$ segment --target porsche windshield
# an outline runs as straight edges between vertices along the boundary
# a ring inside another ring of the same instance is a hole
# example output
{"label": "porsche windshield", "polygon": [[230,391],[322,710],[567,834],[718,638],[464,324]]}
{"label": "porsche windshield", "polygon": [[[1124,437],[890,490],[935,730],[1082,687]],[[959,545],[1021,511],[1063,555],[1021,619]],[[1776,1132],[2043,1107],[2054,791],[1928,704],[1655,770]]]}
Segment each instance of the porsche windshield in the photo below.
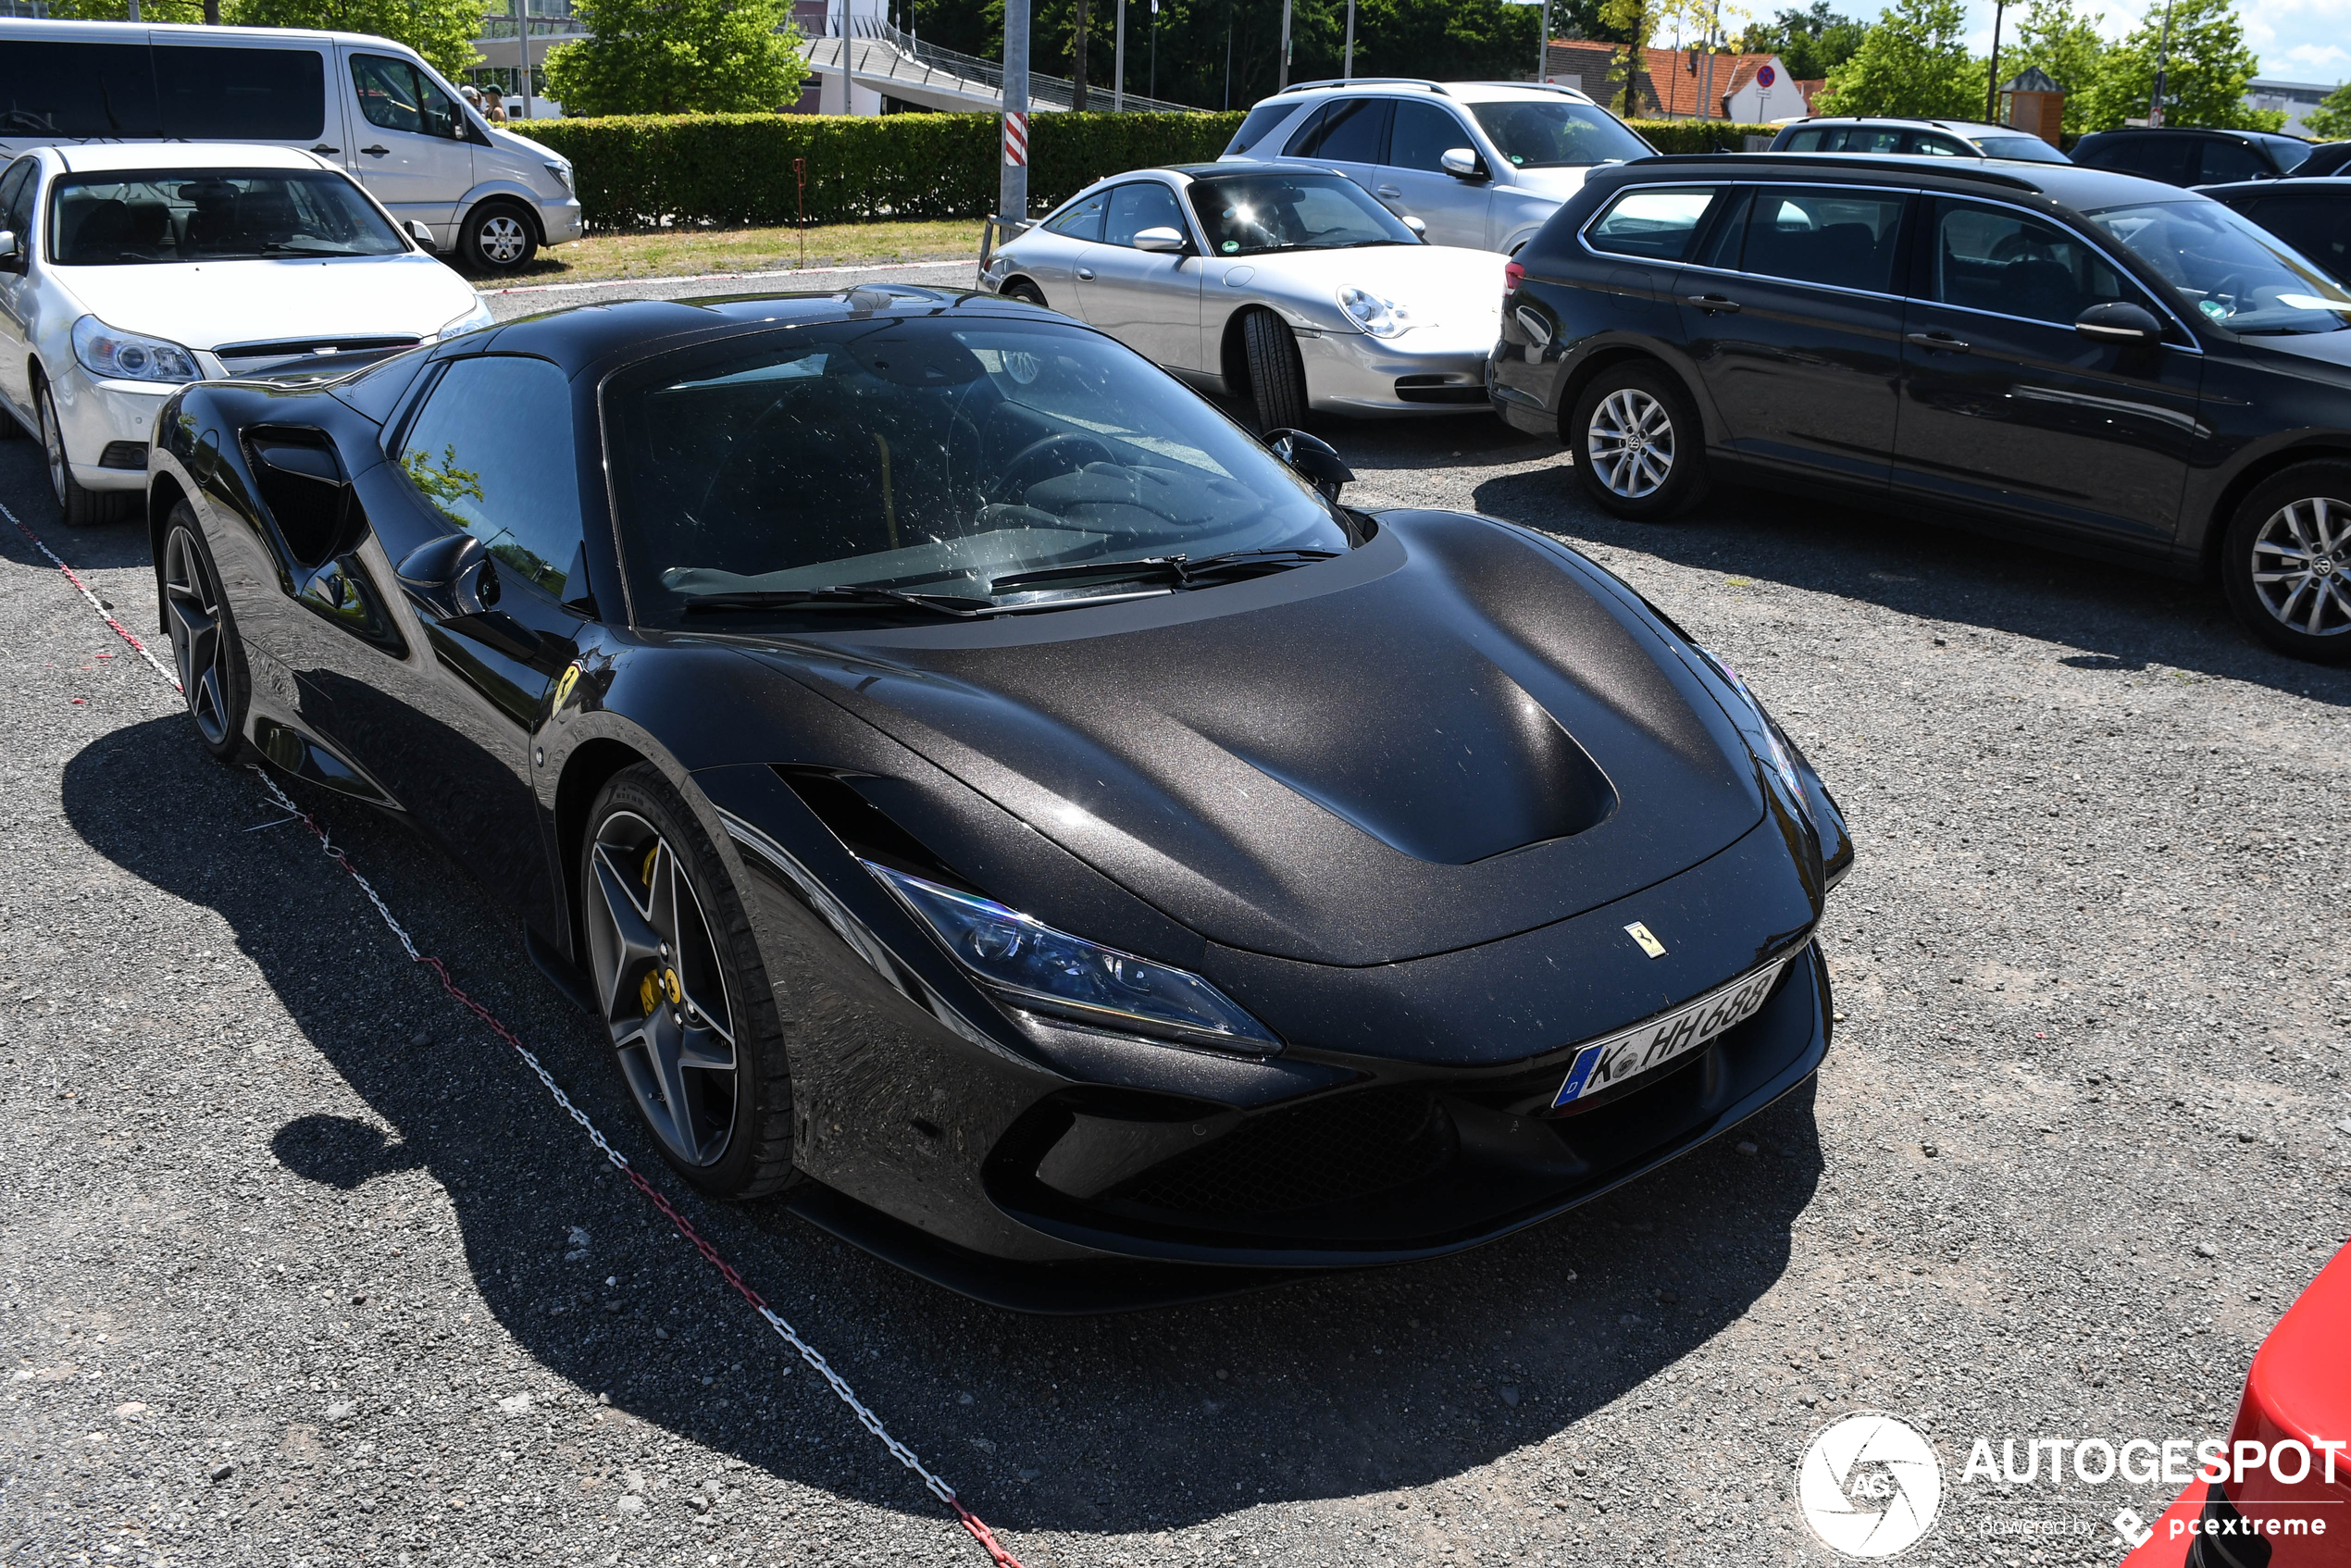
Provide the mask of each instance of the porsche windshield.
{"label": "porsche windshield", "polygon": [[2090,219],[2155,269],[2170,285],[2178,302],[2224,330],[2248,335],[2332,332],[2351,324],[2351,294],[2281,241],[2216,201],[2195,200],[2150,203],[2089,212]]}
{"label": "porsche windshield", "polygon": [[305,256],[379,255],[405,253],[408,246],[348,177],[327,170],[233,170],[118,172],[60,178],[54,188],[52,255],[59,266],[104,266]]}
{"label": "porsche windshield", "polygon": [[1218,176],[1194,180],[1188,193],[1212,250],[1219,255],[1250,255],[1288,251],[1421,243],[1419,238],[1388,210],[1351,180],[1339,174],[1255,173]]}
{"label": "porsche windshield", "polygon": [[[1343,516],[1245,431],[1128,349],[1088,331],[1039,321],[849,320],[789,328],[662,356],[617,375],[603,392],[610,466],[638,620],[668,627],[715,610],[739,617],[860,605],[872,614],[951,604],[984,612],[1138,591],[1139,567],[1179,554],[1195,563],[1237,553],[1334,553],[1351,547]],[[1138,574],[1055,570],[1136,562]]]}

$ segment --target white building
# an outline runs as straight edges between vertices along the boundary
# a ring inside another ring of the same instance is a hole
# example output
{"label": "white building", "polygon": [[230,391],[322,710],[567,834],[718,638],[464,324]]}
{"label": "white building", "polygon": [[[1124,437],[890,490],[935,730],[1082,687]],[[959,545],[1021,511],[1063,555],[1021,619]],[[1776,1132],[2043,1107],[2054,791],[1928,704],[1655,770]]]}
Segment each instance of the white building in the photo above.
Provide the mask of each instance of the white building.
{"label": "white building", "polygon": [[2336,90],[2336,86],[2286,81],[2258,77],[2247,83],[2245,98],[2248,106],[2261,110],[2282,110],[2287,117],[2283,129],[2287,133],[2298,136],[2310,136],[2303,118]]}

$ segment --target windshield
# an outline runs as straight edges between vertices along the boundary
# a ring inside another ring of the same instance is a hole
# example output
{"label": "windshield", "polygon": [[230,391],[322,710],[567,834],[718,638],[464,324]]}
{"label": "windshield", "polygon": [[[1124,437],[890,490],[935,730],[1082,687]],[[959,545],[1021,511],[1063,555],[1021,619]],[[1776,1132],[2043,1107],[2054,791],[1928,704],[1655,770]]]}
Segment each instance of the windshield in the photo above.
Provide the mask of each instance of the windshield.
{"label": "windshield", "polygon": [[1188,193],[1213,252],[1223,255],[1258,255],[1285,251],[1420,243],[1421,240],[1392,213],[1344,175],[1261,173],[1213,177],[1194,181]]}
{"label": "windshield", "polygon": [[1651,156],[1654,149],[1615,118],[1598,106],[1562,99],[1556,101],[1494,101],[1470,105],[1473,113],[1499,151],[1513,168],[1538,168],[1590,166],[1611,161],[1627,161]]}
{"label": "windshield", "polygon": [[2062,164],[2071,162],[2060,151],[2037,136],[1982,136],[1975,138],[1975,144],[1986,158]]}
{"label": "windshield", "polygon": [[617,375],[602,393],[628,573],[640,622],[655,626],[710,625],[765,615],[805,617],[827,605],[783,603],[812,591],[891,590],[1001,607],[1082,602],[1094,593],[1136,591],[1134,580],[999,588],[1001,579],[1053,568],[1183,554],[1194,562],[1237,551],[1346,551],[1352,543],[1339,515],[1249,434],[1129,349],[1094,333],[1045,322],[955,322],[928,318],[857,320],[787,329],[665,355]]}
{"label": "windshield", "polygon": [[2086,215],[2159,274],[2182,304],[2229,331],[2248,334],[2322,332],[2351,327],[2351,294],[2283,243],[2218,202],[2199,200],[2144,204],[2106,209]]}
{"label": "windshield", "polygon": [[60,178],[53,190],[51,254],[57,266],[100,266],[206,261],[292,255],[379,255],[404,253],[410,247],[347,177],[323,170],[137,171]]}

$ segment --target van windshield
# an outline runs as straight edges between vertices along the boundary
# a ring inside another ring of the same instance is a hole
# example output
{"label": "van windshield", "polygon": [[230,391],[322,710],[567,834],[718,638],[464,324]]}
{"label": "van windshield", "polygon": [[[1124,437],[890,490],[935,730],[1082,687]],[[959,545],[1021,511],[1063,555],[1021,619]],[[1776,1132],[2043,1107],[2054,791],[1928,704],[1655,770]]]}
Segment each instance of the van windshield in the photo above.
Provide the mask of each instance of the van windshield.
{"label": "van windshield", "polygon": [[107,266],[287,257],[394,255],[409,245],[347,177],[329,170],[225,170],[114,172],[61,178],[55,186],[49,224],[51,258],[58,266]]}

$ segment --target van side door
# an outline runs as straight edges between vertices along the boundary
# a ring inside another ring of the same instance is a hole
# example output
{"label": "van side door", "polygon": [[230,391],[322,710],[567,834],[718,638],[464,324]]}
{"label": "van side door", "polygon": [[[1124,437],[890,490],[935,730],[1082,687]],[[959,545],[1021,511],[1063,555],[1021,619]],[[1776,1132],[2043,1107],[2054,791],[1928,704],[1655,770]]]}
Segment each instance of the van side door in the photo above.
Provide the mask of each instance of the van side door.
{"label": "van side door", "polygon": [[183,43],[180,34],[156,34],[153,56],[161,134],[169,140],[274,144],[335,157],[344,141],[340,94],[330,90],[332,56],[325,43],[292,36],[283,41],[241,41],[233,46]]}
{"label": "van side door", "polygon": [[426,222],[444,247],[454,241],[459,203],[472,188],[475,131],[459,103],[414,60],[394,54],[340,44],[339,91],[349,95],[354,112],[343,162],[400,221]]}

